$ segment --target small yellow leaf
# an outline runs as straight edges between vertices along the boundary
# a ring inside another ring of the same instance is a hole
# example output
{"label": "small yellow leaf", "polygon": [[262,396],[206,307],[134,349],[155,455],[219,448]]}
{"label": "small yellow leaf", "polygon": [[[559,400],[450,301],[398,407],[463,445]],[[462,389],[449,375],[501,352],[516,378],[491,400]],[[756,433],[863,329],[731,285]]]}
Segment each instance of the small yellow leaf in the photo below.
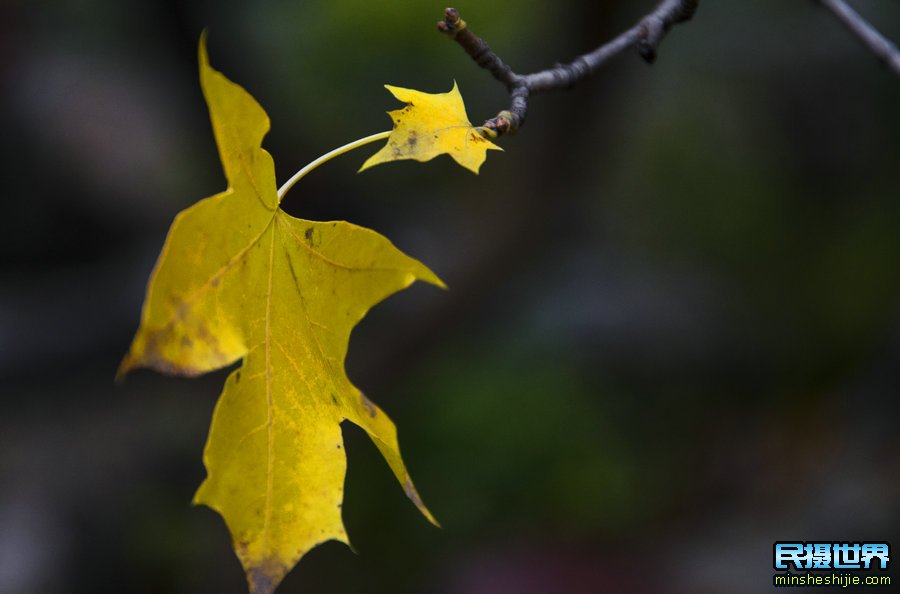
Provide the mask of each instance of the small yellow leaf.
{"label": "small yellow leaf", "polygon": [[422,162],[428,161],[441,154],[448,154],[459,164],[477,174],[481,165],[485,161],[487,149],[501,150],[503,149],[482,136],[469,121],[465,111],[465,107],[455,81],[453,88],[448,93],[432,94],[388,85],[384,85],[399,101],[407,103],[406,107],[388,113],[394,123],[394,128],[385,146],[365,162],[359,171],[387,162],[406,159],[412,159]]}
{"label": "small yellow leaf", "polygon": [[251,95],[209,65],[204,36],[199,47],[200,79],[229,188],[181,212],[174,221],[148,285],[140,326],[119,373],[143,366],[169,373],[196,375],[242,360],[241,366],[230,374],[215,409],[203,458],[208,474],[193,500],[219,511],[229,528],[237,554],[246,571],[251,592],[269,594],[307,551],[328,539],[348,542],[341,515],[346,464],[340,423],[348,419],[366,431],[385,458],[409,498],[429,520],[436,523],[419,498],[401,459],[394,424],[348,380],[343,366],[351,330],[374,304],[418,280],[444,286],[426,266],[400,252],[383,235],[345,222],[314,222],[294,218],[279,208],[272,157],[260,145],[269,128],[268,116]]}

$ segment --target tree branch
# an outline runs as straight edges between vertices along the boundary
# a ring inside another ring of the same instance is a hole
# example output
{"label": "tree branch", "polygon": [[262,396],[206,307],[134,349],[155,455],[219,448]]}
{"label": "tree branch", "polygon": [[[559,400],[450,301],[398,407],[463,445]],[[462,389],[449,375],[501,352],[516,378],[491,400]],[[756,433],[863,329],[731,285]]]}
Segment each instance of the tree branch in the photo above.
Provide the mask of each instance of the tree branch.
{"label": "tree branch", "polygon": [[663,0],[653,11],[644,17],[635,25],[612,40],[589,53],[577,57],[572,62],[526,75],[517,74],[496,55],[486,42],[470,31],[456,8],[446,8],[443,20],[438,22],[438,29],[452,38],[472,57],[479,66],[487,70],[499,81],[505,84],[511,96],[511,106],[483,124],[486,132],[491,138],[516,132],[524,123],[530,95],[536,93],[569,88],[579,81],[591,75],[611,59],[633,47],[637,49],[640,56],[649,63],[654,63],[659,44],[673,25],[689,20],[696,10],[699,0]]}
{"label": "tree branch", "polygon": [[900,76],[900,52],[894,44],[873,27],[843,0],[817,0],[822,6],[828,10],[873,53],[877,56],[882,63]]}

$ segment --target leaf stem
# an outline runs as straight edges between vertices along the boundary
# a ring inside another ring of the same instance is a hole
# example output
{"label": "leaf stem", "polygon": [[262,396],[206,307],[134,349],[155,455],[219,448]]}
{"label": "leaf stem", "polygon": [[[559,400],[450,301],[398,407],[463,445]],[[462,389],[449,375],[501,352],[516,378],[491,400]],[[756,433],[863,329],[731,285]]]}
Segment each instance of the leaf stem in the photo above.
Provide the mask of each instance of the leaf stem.
{"label": "leaf stem", "polygon": [[335,149],[317,158],[299,170],[278,189],[277,194],[279,203],[285,194],[302,178],[308,173],[320,165],[336,157],[366,144],[386,139],[390,136],[391,131],[385,131],[356,140]]}

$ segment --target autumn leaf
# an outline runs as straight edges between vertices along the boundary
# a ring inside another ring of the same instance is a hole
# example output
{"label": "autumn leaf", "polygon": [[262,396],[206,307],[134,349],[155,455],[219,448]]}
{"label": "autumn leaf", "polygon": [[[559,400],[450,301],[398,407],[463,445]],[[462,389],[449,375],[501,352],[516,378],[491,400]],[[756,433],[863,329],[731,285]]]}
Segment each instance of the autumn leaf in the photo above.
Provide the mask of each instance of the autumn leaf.
{"label": "autumn leaf", "polygon": [[468,119],[463,101],[455,81],[453,88],[448,93],[432,94],[388,85],[384,85],[399,101],[407,103],[404,108],[388,112],[395,125],[385,146],[366,161],[360,169],[361,171],[382,163],[406,159],[412,159],[423,162],[442,154],[448,154],[459,164],[477,174],[486,157],[487,149],[502,150],[501,148],[483,137]]}
{"label": "autumn leaf", "polygon": [[266,114],[249,93],[209,66],[204,35],[199,46],[200,79],[229,188],[190,207],[176,216],[149,282],[139,329],[119,373],[142,367],[191,376],[221,368],[243,358],[241,366],[228,377],[214,413],[203,459],[208,475],[193,499],[220,512],[229,528],[237,555],[246,570],[251,592],[271,593],[289,570],[315,545],[333,539],[349,544],[341,516],[346,465],[340,423],[348,419],[368,432],[411,500],[429,520],[436,523],[415,490],[400,455],[394,423],[348,380],[343,367],[351,330],[374,304],[419,279],[441,287],[443,283],[423,264],[403,254],[382,235],[346,222],[315,222],[293,218],[280,209],[271,155],[260,147],[270,123]]}

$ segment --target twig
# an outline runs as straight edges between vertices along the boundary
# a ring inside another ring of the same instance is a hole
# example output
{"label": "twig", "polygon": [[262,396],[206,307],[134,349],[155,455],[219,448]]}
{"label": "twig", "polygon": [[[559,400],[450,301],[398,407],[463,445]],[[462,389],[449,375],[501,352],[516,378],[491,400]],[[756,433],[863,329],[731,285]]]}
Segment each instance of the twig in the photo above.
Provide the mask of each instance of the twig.
{"label": "twig", "polygon": [[655,62],[657,48],[672,25],[689,20],[696,10],[699,0],[663,0],[653,11],[641,19],[638,23],[609,42],[567,64],[559,64],[552,68],[524,75],[517,74],[497,56],[483,40],[470,31],[456,8],[446,8],[443,20],[438,22],[438,29],[452,38],[483,68],[487,69],[497,80],[505,84],[511,96],[511,106],[483,124],[488,135],[495,137],[516,132],[524,123],[530,94],[568,88],[596,71],[612,58],[633,47],[637,49],[642,58],[649,63]]}
{"label": "twig", "polygon": [[900,76],[900,52],[896,46],[873,27],[843,0],[818,0],[819,4],[830,11],[834,16],[891,70]]}

